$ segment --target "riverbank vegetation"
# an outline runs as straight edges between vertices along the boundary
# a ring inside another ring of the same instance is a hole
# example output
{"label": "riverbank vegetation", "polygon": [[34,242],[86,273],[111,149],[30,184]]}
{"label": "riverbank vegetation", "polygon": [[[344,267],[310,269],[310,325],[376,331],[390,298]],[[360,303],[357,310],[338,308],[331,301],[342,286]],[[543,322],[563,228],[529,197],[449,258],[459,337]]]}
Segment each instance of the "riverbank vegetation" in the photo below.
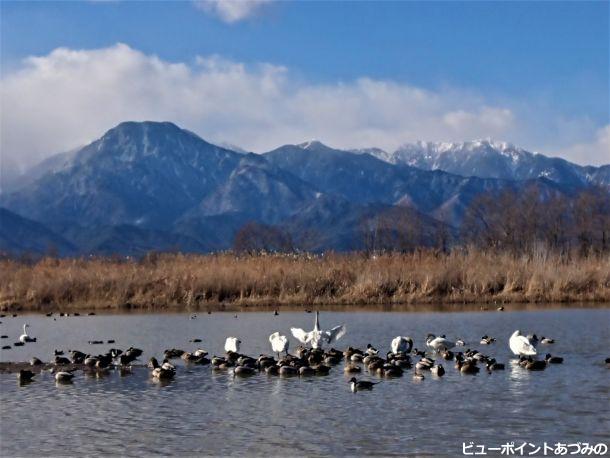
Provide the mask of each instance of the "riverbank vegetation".
{"label": "riverbank vegetation", "polygon": [[28,310],[47,311],[71,308],[93,309],[98,308],[196,309],[228,304],[240,305],[351,304],[510,302],[535,302],[610,301],[610,255],[606,252],[583,256],[544,249],[535,250],[526,255],[471,247],[454,248],[446,252],[436,249],[418,249],[408,252],[334,254],[240,254],[230,253],[207,255],[151,254],[141,259],[125,258],[95,258],[61,259],[47,257],[36,261],[0,259],[0,307],[5,310]]}

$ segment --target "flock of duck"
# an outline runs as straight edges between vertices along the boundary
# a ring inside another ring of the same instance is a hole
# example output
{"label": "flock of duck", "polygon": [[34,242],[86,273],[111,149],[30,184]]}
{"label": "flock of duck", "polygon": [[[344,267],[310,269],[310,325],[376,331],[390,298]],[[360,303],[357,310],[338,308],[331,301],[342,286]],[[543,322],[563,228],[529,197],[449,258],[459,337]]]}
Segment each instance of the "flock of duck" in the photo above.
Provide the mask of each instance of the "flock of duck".
{"label": "flock of duck", "polygon": [[[147,365],[152,379],[156,381],[167,381],[174,378],[177,370],[170,360],[180,358],[188,364],[201,365],[210,365],[214,371],[226,371],[237,377],[251,376],[263,372],[270,376],[300,376],[327,375],[334,366],[342,362],[352,391],[371,390],[377,382],[356,379],[356,375],[362,373],[364,368],[371,375],[379,377],[400,377],[409,369],[414,368],[413,375],[414,380],[423,380],[426,374],[441,378],[445,373],[444,363],[453,362],[456,370],[463,374],[476,374],[483,368],[488,372],[504,370],[505,365],[477,350],[471,349],[460,351],[456,348],[465,347],[465,342],[461,340],[451,341],[445,335],[437,336],[429,333],[425,342],[426,350],[415,349],[413,339],[407,336],[397,336],[390,342],[390,351],[384,356],[369,343],[364,350],[349,347],[344,351],[335,350],[331,345],[345,335],[346,329],[343,324],[324,331],[320,326],[318,312],[316,312],[314,328],[308,332],[298,328],[291,328],[291,335],[300,342],[293,355],[289,353],[289,339],[278,331],[269,335],[269,343],[274,355],[261,355],[255,358],[240,353],[241,341],[238,337],[226,337],[223,356],[209,356],[207,351],[200,349],[190,352],[174,348],[165,350],[162,361],[152,356]],[[103,354],[94,355],[76,350],[68,350],[69,358],[65,356],[62,351],[56,350],[49,369],[57,383],[72,383],[76,371],[80,369],[100,373],[116,369],[127,371],[137,364],[137,360],[144,353],[141,349],[130,347],[124,351],[112,348]],[[528,370],[536,371],[543,370],[550,365],[563,363],[563,358],[546,353],[544,359],[538,359],[537,345],[552,345],[555,340],[545,337],[538,338],[535,334],[524,336],[517,330],[510,337],[508,344],[512,353],[518,357],[518,364]],[[17,375],[19,382],[26,383],[32,381],[37,373],[29,369],[21,369]],[[24,343],[37,341],[26,332],[29,325],[25,324],[19,340]],[[492,345],[497,339],[484,334],[479,345]],[[32,358],[28,364],[44,368],[44,364],[39,358]],[[610,368],[610,358],[605,362]],[[324,350],[325,346],[331,346],[328,350]]]}

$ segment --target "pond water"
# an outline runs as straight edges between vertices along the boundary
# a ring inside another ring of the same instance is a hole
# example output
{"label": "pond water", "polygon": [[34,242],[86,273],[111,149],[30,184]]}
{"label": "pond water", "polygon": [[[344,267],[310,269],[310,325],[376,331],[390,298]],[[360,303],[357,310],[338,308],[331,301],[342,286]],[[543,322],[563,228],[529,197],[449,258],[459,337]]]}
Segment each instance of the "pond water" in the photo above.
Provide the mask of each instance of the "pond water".
{"label": "pond water", "polygon": [[[370,342],[385,354],[394,335],[413,336],[416,347],[423,348],[427,332],[465,340],[468,348],[476,348],[507,364],[505,371],[468,376],[457,373],[452,362],[446,362],[447,375],[439,379],[427,374],[425,380],[415,382],[409,369],[402,378],[383,380],[370,392],[351,392],[341,363],[328,376],[288,379],[258,375],[244,379],[213,371],[208,367],[179,365],[175,380],[163,386],[150,380],[147,368],[135,369],[125,377],[116,372],[98,379],[79,372],[72,385],[56,385],[50,373],[39,374],[33,383],[19,387],[14,374],[0,374],[0,456],[53,455],[264,455],[283,456],[306,455],[461,455],[464,441],[496,448],[505,443],[610,442],[610,370],[603,362],[610,354],[610,309],[566,309],[535,311],[432,313],[370,312],[322,312],[320,318],[323,329],[345,323],[349,332],[335,346],[341,350],[350,345],[363,348]],[[1,345],[16,341],[26,320],[30,325],[28,332],[39,341],[0,352],[2,361],[24,361],[35,355],[48,362],[54,349],[77,349],[97,354],[111,347],[124,348],[132,345],[144,349],[143,362],[171,347],[186,349],[204,348],[212,354],[222,354],[226,336],[240,336],[243,353],[255,356],[270,352],[268,334],[277,330],[290,336],[290,326],[312,329],[314,315],[302,312],[250,313],[198,313],[194,320],[190,314],[124,314],[53,318],[37,315],[0,318],[0,333],[9,336]],[[555,338],[556,344],[538,348],[566,358],[564,364],[551,366],[540,372],[531,372],[510,363],[509,336],[515,329]],[[497,343],[487,346],[478,343],[484,333],[497,338]],[[114,345],[88,345],[88,340],[117,340]],[[363,370],[361,379],[374,379]],[[188,343],[193,338],[202,338],[202,343]]]}

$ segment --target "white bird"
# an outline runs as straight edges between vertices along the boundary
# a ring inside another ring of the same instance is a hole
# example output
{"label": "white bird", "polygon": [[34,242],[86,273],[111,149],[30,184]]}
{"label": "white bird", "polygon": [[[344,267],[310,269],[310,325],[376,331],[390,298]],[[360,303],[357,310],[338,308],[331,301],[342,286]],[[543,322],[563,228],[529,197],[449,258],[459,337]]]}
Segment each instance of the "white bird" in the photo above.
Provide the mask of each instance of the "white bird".
{"label": "white bird", "polygon": [[340,339],[346,332],[346,328],[344,325],[336,326],[329,330],[321,330],[319,324],[319,313],[317,310],[313,331],[307,332],[300,328],[291,328],[292,335],[303,344],[310,344],[313,349],[322,348],[324,344],[330,344]]}
{"label": "white bird", "polygon": [[29,324],[25,323],[23,326],[23,333],[19,338],[20,342],[24,343],[29,342],[34,342],[37,340],[34,338],[30,337],[27,333],[26,328],[30,327],[29,326]]}
{"label": "white bird", "polygon": [[224,348],[226,352],[232,352],[239,353],[240,345],[242,342],[238,338],[234,337],[228,337],[225,342],[225,344]]}
{"label": "white bird", "polygon": [[516,330],[511,336],[509,340],[509,346],[511,350],[515,355],[522,356],[533,356],[537,354],[536,348],[532,345],[527,337],[521,335],[519,330]]}
{"label": "white bird", "polygon": [[455,343],[446,339],[444,335],[437,337],[432,334],[428,334],[426,341],[426,345],[431,349],[437,352],[444,350],[448,350],[454,347]]}
{"label": "white bird", "polygon": [[391,345],[391,351],[395,354],[399,352],[409,353],[413,346],[413,340],[409,337],[401,336],[397,336],[392,340]]}
{"label": "white bird", "polygon": [[286,336],[282,335],[278,332],[273,332],[269,337],[269,341],[271,345],[273,352],[277,353],[279,358],[281,352],[286,352],[288,355],[289,342]]}

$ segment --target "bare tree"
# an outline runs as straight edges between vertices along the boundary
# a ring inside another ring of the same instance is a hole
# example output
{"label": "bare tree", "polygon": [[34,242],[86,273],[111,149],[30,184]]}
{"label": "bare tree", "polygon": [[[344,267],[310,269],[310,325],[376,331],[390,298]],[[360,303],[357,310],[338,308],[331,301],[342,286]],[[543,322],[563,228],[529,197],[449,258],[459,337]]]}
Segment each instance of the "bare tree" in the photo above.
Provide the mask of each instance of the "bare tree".
{"label": "bare tree", "polygon": [[293,251],[293,244],[290,235],[279,228],[256,222],[249,222],[244,225],[236,234],[234,239],[233,248],[236,252],[246,252],[251,253],[264,252],[288,252]]}

